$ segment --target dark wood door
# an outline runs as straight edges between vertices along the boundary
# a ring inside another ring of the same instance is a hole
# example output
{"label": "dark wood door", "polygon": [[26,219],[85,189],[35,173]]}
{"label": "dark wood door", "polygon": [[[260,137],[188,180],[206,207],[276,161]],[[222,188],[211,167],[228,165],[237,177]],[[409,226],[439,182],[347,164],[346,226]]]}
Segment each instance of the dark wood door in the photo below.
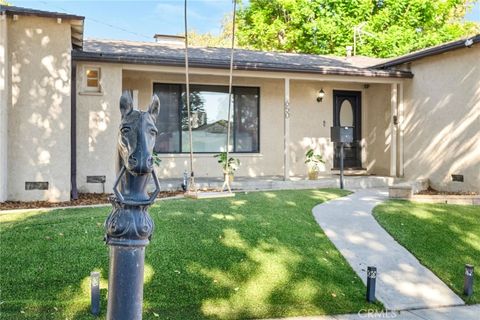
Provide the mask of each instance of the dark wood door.
{"label": "dark wood door", "polygon": [[[357,91],[345,91],[333,90],[333,126],[346,126],[353,127],[353,143],[348,143],[344,144],[344,168],[349,169],[361,169],[361,106],[361,92]],[[339,168],[340,143],[334,143],[334,168]]]}

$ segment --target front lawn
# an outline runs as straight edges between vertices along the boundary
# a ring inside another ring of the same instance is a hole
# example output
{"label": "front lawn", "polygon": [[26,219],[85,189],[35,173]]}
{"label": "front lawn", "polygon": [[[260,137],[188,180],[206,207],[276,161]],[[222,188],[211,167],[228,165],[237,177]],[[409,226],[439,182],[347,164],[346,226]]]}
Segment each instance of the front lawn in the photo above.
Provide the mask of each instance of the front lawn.
{"label": "front lawn", "polygon": [[[480,303],[480,206],[472,206],[437,204],[426,204],[397,200],[392,200],[378,206],[374,210],[374,216],[383,227],[401,244],[416,256],[420,262],[430,269],[462,298],[468,303]],[[474,282],[474,295],[467,299],[463,294],[464,267],[466,263],[472,264],[476,267]]]}
{"label": "front lawn", "polygon": [[[314,220],[311,210],[314,205],[348,193],[337,189],[239,193],[235,198],[203,200],[170,200],[157,203],[150,211],[156,225],[153,240],[146,250],[146,263],[144,301],[144,319],[223,319],[276,317],[302,315],[351,313],[369,307],[364,301],[365,287],[342,256],[334,247]],[[93,319],[89,314],[89,275],[92,270],[100,270],[102,277],[102,318],[105,314],[106,281],[108,266],[108,249],[103,243],[103,222],[109,212],[109,208],[56,210],[47,212],[34,211],[20,214],[0,215],[0,255],[1,319]]]}

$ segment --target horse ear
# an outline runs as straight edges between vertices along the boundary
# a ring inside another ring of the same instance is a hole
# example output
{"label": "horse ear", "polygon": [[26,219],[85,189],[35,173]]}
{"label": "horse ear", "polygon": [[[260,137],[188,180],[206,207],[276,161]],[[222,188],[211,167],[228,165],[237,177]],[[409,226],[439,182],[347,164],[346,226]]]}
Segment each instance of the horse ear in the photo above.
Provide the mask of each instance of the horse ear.
{"label": "horse ear", "polygon": [[160,101],[157,95],[155,93],[152,98],[152,101],[149,107],[148,111],[155,121],[156,121],[158,114],[159,116],[160,106]]}
{"label": "horse ear", "polygon": [[120,102],[120,109],[122,117],[122,118],[126,115],[130,113],[133,109],[133,103],[131,95],[129,91],[124,91],[121,97]]}

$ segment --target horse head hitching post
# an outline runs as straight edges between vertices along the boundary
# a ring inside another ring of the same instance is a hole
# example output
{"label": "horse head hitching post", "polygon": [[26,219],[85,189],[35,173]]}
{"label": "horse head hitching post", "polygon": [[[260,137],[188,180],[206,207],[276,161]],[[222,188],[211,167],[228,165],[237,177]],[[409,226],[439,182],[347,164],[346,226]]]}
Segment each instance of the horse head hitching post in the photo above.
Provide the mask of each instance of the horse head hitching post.
{"label": "horse head hitching post", "polygon": [[[158,98],[155,94],[147,112],[143,112],[134,108],[130,93],[125,91],[120,100],[121,121],[118,139],[118,149],[121,160],[121,167],[113,188],[115,195],[111,198],[113,209],[105,222],[106,236],[106,242],[110,247],[110,258],[108,292],[107,320],[138,320],[142,318],[143,286],[145,248],[149,243],[154,228],[154,224],[146,209],[154,202],[160,190],[158,181],[153,168],[153,160],[152,155],[157,133],[155,123],[161,106]],[[152,176],[156,189],[150,196],[147,192],[147,187],[150,175]]]}

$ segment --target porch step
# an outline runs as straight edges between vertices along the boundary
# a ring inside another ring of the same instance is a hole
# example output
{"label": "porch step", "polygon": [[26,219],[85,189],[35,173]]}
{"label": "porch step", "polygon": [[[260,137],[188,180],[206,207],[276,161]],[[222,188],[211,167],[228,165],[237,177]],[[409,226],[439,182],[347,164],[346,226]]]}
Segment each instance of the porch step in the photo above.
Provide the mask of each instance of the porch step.
{"label": "porch step", "polygon": [[[367,176],[367,170],[365,169],[345,169],[344,172],[344,176]],[[340,175],[340,170],[335,169],[331,169],[333,170],[331,171],[333,175]]]}
{"label": "porch step", "polygon": [[428,189],[429,185],[429,179],[418,179],[414,181],[410,181],[399,183],[389,187],[389,198],[404,199],[409,199],[413,197],[413,195],[421,191]]}
{"label": "porch step", "polygon": [[[294,177],[289,180],[284,180],[280,177],[262,177],[258,178],[236,177],[231,186],[232,190],[237,191],[272,190],[305,189],[328,188],[338,188],[340,183],[338,176],[333,176],[321,177],[317,180],[307,180],[303,178]],[[345,189],[351,189],[384,188],[391,186],[400,181],[397,178],[377,176],[346,176],[344,180]],[[198,177],[195,179],[198,189],[202,190],[218,190],[223,185],[223,179],[217,178],[206,178]],[[181,179],[160,179],[161,190],[170,191],[180,190]]]}

